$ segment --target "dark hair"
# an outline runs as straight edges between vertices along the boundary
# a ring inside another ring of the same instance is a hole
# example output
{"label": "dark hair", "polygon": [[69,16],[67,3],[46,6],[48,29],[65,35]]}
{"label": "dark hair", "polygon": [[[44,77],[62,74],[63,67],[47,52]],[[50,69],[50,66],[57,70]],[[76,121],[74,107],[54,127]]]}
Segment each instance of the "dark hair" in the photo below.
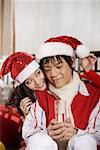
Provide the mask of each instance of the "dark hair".
{"label": "dark hair", "polygon": [[27,87],[26,87],[24,82],[15,88],[14,89],[10,94],[9,96],[7,105],[11,105],[16,106],[20,114],[23,115],[23,114],[19,106],[20,106],[20,103],[23,98],[28,97],[32,100],[33,104],[36,100],[35,93]]}
{"label": "dark hair", "polygon": [[71,69],[72,69],[72,73],[74,68],[72,67],[73,61],[71,57],[70,56],[60,55],[55,55],[57,56],[52,56],[44,58],[40,60],[40,68],[41,66],[42,70],[45,70],[43,69],[43,65],[49,63],[49,61],[52,61],[56,58],[59,63],[63,62],[62,61],[61,58],[65,58],[64,59],[68,64]]}

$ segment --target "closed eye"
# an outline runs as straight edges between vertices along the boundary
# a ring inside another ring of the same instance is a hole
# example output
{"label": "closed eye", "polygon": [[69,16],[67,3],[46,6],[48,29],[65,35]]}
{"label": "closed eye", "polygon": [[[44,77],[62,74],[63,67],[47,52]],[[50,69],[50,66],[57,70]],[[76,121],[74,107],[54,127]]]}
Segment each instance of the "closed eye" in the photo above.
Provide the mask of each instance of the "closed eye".
{"label": "closed eye", "polygon": [[47,73],[48,72],[50,71],[50,67],[44,67],[44,69]]}
{"label": "closed eye", "polygon": [[59,69],[63,67],[63,66],[64,65],[60,64],[55,66],[57,67],[55,68]]}
{"label": "closed eye", "polygon": [[51,70],[49,69],[45,69],[44,68],[45,72],[49,72]]}

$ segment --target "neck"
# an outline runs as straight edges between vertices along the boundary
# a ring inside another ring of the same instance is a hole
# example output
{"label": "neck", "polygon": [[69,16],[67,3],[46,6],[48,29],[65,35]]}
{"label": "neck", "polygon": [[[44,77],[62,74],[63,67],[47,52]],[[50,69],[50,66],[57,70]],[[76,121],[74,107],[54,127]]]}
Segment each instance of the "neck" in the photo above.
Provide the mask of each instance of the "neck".
{"label": "neck", "polygon": [[49,87],[51,91],[58,95],[61,99],[65,100],[68,99],[66,100],[70,99],[71,101],[78,92],[80,81],[80,79],[77,73],[75,72],[73,72],[73,76],[70,82],[63,86],[64,87],[59,88],[55,88],[53,85],[49,84]]}

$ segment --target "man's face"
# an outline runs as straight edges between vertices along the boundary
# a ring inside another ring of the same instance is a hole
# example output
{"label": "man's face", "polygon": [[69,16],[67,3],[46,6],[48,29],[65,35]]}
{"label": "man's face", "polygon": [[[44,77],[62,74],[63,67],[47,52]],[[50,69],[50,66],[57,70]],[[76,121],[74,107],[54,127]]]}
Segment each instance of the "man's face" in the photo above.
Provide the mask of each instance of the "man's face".
{"label": "man's face", "polygon": [[46,76],[48,80],[53,86],[57,88],[61,88],[62,87],[68,83],[69,83],[72,78],[72,70],[69,66],[67,62],[66,62],[64,58],[61,57],[61,62],[58,62],[56,58],[52,59],[47,63],[43,65],[43,68]]}

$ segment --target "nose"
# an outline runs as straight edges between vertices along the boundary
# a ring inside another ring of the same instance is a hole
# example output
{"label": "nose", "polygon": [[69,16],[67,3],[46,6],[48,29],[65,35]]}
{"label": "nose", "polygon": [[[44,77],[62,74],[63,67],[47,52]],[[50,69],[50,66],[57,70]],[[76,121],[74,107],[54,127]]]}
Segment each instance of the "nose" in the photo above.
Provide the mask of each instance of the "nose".
{"label": "nose", "polygon": [[50,74],[51,72],[51,77],[53,78],[57,76],[58,74],[57,70],[54,68],[52,68]]}
{"label": "nose", "polygon": [[34,78],[35,84],[38,85],[40,84],[40,79],[38,78]]}

